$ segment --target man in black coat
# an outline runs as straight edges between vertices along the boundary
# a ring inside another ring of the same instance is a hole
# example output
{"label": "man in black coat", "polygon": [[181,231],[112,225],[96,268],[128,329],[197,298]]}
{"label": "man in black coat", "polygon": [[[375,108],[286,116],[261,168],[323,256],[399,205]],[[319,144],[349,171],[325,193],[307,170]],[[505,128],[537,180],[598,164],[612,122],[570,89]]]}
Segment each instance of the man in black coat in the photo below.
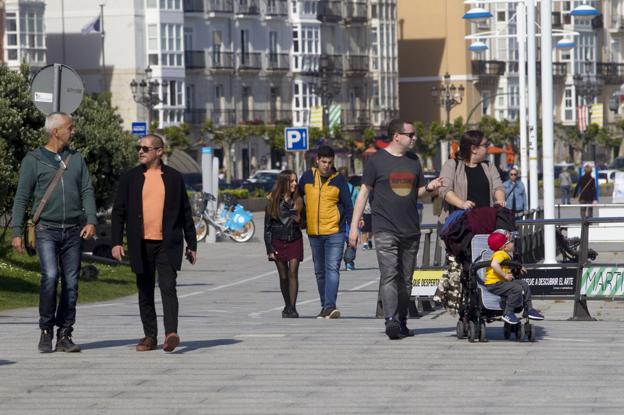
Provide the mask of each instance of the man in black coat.
{"label": "man in black coat", "polygon": [[112,213],[112,256],[120,262],[125,255],[122,242],[125,225],[131,268],[136,273],[139,296],[139,308],[145,336],[136,346],[136,351],[145,351],[154,350],[157,345],[157,321],[154,299],[155,275],[157,271],[163,306],[165,335],[163,350],[171,352],[179,345],[180,339],[178,335],[178,301],[176,289],[177,270],[181,268],[183,252],[183,239],[187,239],[187,258],[191,264],[195,263],[197,246],[195,229],[190,205],[182,177],[178,171],[163,164],[161,159],[164,153],[164,143],[161,137],[149,134],[141,139],[137,147],[140,165],[127,172],[121,177]]}

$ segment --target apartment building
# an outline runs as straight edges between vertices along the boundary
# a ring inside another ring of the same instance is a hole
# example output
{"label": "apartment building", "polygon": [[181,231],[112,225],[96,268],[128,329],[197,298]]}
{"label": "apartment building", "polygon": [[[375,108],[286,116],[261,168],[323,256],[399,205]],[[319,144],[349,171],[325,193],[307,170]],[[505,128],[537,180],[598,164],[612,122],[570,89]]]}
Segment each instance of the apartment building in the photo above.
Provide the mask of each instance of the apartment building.
{"label": "apartment building", "polygon": [[0,61],[13,69],[18,69],[23,62],[29,64],[33,72],[46,65],[46,44],[44,24],[45,2],[41,0],[6,0],[0,3],[0,32],[2,36],[0,43]]}
{"label": "apartment building", "polygon": [[[216,126],[230,126],[247,123],[310,125],[313,108],[323,106],[340,106],[340,121],[343,128],[357,132],[369,127],[380,129],[389,119],[398,114],[398,67],[396,37],[396,0],[108,0],[103,10],[103,21],[97,30],[83,30],[100,15],[99,0],[49,0],[47,4],[48,58],[49,62],[63,62],[77,69],[83,78],[89,92],[109,90],[126,123],[147,119],[146,107],[135,103],[129,85],[134,78],[139,84],[149,66],[152,81],[158,82],[152,116],[161,127],[188,122],[196,135],[203,121],[210,121]],[[238,177],[245,177],[249,170],[268,166],[270,159],[266,145],[260,138],[237,147],[234,159],[245,168],[238,171]]]}

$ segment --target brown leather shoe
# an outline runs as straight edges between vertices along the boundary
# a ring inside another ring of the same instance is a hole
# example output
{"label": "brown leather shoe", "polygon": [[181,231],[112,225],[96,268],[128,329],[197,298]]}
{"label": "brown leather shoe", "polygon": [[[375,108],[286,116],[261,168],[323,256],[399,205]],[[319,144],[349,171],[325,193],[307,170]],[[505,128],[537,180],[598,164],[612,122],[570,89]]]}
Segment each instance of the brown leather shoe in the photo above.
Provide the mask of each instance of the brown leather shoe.
{"label": "brown leather shoe", "polygon": [[151,337],[147,336],[140,340],[138,344],[136,346],[136,351],[141,352],[154,350],[156,348],[157,344],[157,340],[153,337]]}
{"label": "brown leather shoe", "polygon": [[173,332],[166,335],[163,347],[164,352],[171,352],[179,345],[180,341],[180,339],[177,333]]}

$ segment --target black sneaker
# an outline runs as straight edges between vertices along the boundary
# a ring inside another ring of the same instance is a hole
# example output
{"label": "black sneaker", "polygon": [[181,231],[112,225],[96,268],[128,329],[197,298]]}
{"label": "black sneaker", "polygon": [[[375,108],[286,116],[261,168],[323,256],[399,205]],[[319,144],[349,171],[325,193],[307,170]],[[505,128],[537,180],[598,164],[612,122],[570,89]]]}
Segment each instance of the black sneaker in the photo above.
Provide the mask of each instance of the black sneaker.
{"label": "black sneaker", "polygon": [[327,319],[338,319],[340,316],[341,315],[339,310],[335,307],[331,307],[325,310],[326,314],[324,318]]}
{"label": "black sneaker", "polygon": [[400,335],[402,338],[406,337],[410,337],[414,336],[414,331],[409,329],[407,326],[406,321],[401,321],[400,324]]}
{"label": "black sneaker", "polygon": [[72,340],[71,334],[67,333],[61,333],[58,337],[57,335],[56,351],[67,352],[71,353],[72,352],[80,352],[81,350],[80,346],[74,343]]}
{"label": "black sneaker", "polygon": [[400,323],[396,320],[392,318],[387,318],[385,324],[385,331],[387,336],[392,340],[401,339],[401,328]]}
{"label": "black sneaker", "polygon": [[54,351],[52,347],[53,334],[53,330],[47,329],[42,329],[40,338],[38,346],[38,350],[42,353],[50,353]]}
{"label": "black sneaker", "polygon": [[323,308],[316,317],[318,319],[323,319],[327,317],[327,310]]}

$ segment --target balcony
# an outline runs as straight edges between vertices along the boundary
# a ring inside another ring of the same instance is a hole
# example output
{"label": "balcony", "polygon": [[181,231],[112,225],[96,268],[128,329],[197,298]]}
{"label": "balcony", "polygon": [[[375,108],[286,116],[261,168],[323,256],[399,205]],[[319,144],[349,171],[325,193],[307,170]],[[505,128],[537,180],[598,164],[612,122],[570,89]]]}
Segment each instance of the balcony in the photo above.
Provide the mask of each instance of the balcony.
{"label": "balcony", "polygon": [[366,74],[369,70],[369,57],[366,55],[349,55],[345,57],[346,62],[345,69],[346,74],[357,75],[362,75]]}
{"label": "balcony", "polygon": [[620,84],[624,83],[624,64],[620,63],[608,62],[598,62],[596,69],[597,75],[603,79],[606,84]]}
{"label": "balcony", "polygon": [[[552,62],[553,68],[552,67],[553,80],[555,82],[564,82],[567,75],[567,62]],[[536,64],[536,74],[538,79],[541,79],[541,62],[537,61]]]}
{"label": "balcony", "polygon": [[234,68],[234,54],[231,52],[213,52],[209,55],[210,57],[210,69],[216,71],[232,71]]}
{"label": "balcony", "polygon": [[183,11],[186,13],[203,13],[204,9],[204,0],[183,0]]}
{"label": "balcony", "polygon": [[251,16],[255,16],[260,15],[260,9],[258,0],[238,0],[236,3],[236,14],[238,15]]}
{"label": "balcony", "polygon": [[365,23],[368,19],[368,10],[366,2],[358,1],[347,2],[346,9],[346,14],[345,21],[352,23]]}
{"label": "balcony", "polygon": [[342,1],[324,0],[319,0],[317,7],[317,19],[323,23],[336,23],[342,20]]}
{"label": "balcony", "polygon": [[236,111],[236,120],[238,124],[261,124],[274,125],[280,123],[284,123],[289,124],[292,120],[292,111],[274,108],[270,109],[249,109],[241,108]]}
{"label": "balcony", "polygon": [[201,125],[206,119],[206,109],[186,109],[184,113],[184,122],[190,124],[197,125]]}
{"label": "balcony", "polygon": [[258,71],[262,69],[262,64],[261,53],[238,53],[238,70],[251,71]]}
{"label": "balcony", "polygon": [[471,62],[472,64],[472,74],[477,75],[483,77],[498,77],[504,75],[506,66],[504,61],[491,61],[475,60]]}
{"label": "balcony", "polygon": [[266,16],[275,17],[284,16],[288,16],[288,5],[286,0],[266,0]]}
{"label": "balcony", "polygon": [[186,69],[202,69],[206,68],[206,62],[205,51],[185,51],[185,65]]}
{"label": "balcony", "polygon": [[348,128],[368,128],[371,124],[370,111],[366,110],[351,110],[343,112],[343,116],[344,126]]}
{"label": "balcony", "polygon": [[273,53],[269,52],[266,56],[266,70],[273,72],[282,72],[290,70],[290,59],[289,54],[283,54]]}
{"label": "balcony", "polygon": [[234,13],[234,5],[233,0],[207,0],[205,3],[207,13]]}

